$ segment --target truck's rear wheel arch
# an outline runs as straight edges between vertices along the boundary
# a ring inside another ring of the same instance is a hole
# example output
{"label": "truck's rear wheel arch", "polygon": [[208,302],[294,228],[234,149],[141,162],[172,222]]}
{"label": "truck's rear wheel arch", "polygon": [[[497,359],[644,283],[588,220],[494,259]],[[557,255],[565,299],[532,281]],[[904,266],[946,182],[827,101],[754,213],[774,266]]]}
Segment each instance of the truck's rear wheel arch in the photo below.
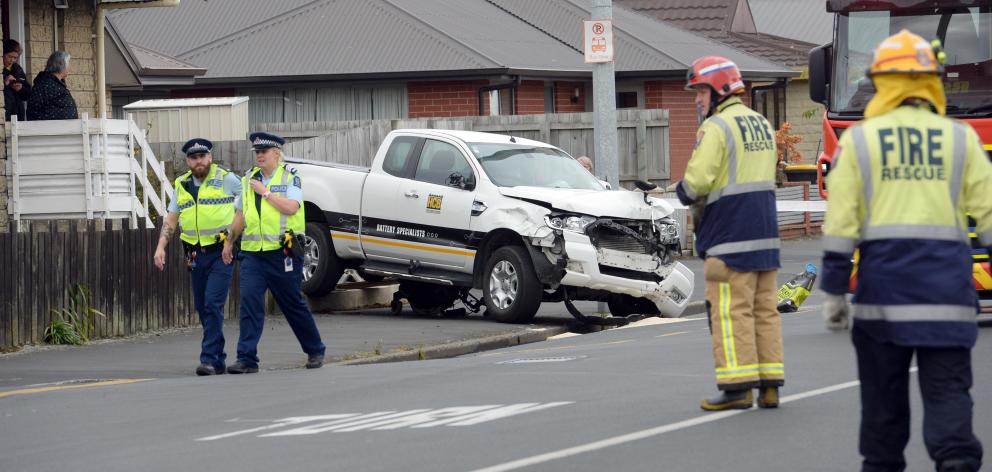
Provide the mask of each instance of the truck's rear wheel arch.
{"label": "truck's rear wheel arch", "polygon": [[315,222],[322,223],[328,225],[323,211],[315,204],[306,200],[304,203],[305,218],[307,222]]}
{"label": "truck's rear wheel arch", "polygon": [[510,245],[524,246],[524,241],[521,235],[511,230],[503,228],[488,232],[479,245],[475,256],[473,270],[473,287],[477,289],[481,289],[485,276],[484,271],[487,263],[493,252],[500,247]]}

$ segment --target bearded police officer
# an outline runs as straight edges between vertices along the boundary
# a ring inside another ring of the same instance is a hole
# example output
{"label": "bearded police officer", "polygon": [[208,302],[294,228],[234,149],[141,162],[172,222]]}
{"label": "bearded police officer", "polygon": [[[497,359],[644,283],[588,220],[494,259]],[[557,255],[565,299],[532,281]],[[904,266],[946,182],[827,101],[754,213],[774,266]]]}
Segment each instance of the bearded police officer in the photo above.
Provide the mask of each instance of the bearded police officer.
{"label": "bearded police officer", "polygon": [[855,249],[859,250],[858,284],[853,300],[852,338],[856,350],[861,390],[860,452],[864,456],[863,471],[902,471],[906,466],[903,451],[910,435],[909,368],[915,352],[924,407],[924,442],[939,471],[979,471],[983,449],[972,428],[971,349],[977,340],[976,304],[966,212],[977,221],[977,232],[983,245],[992,245],[992,168],[975,131],[966,124],[945,117],[946,101],[941,79],[943,51],[906,29],[880,43],[868,72],[876,92],[865,111],[866,120],[848,129],[841,137],[828,180],[829,195],[825,226],[822,289],[829,294],[823,309],[829,328],[840,329],[847,325],[848,306],[845,298]]}
{"label": "bearded police officer", "polygon": [[[323,363],[325,349],[312,314],[302,292],[302,248],[296,236],[305,234],[305,221],[301,180],[295,170],[282,163],[282,146],[285,142],[281,137],[267,133],[253,133],[250,137],[257,163],[242,179],[243,191],[235,203],[236,211],[231,232],[234,237],[243,233],[240,248],[243,255],[240,274],[240,335],[237,352],[237,362],[228,368],[228,372],[234,374],[258,372],[257,346],[262,333],[264,318],[264,294],[268,288],[281,309],[307,356],[306,368],[320,368]],[[233,258],[233,237],[224,247],[224,260],[230,262]]]}
{"label": "bearded police officer", "polygon": [[682,180],[675,187],[681,203],[693,208],[697,249],[704,262],[705,281],[717,385],[721,395],[700,401],[703,410],[747,409],[753,405],[752,389],[760,388],[758,407],[773,408],[778,406],[778,388],[785,383],[780,319],[776,307],[776,271],[779,266],[779,244],[774,185],[777,156],[772,128],[765,118],[745,105],[738,96],[746,91],[738,67],[725,57],[709,56],[694,61],[688,73],[687,89],[696,92],[695,102],[701,125],[697,134],[697,144]]}
{"label": "bearded police officer", "polygon": [[181,238],[188,267],[191,271],[192,284],[195,304],[203,329],[200,364],[195,371],[197,375],[225,374],[226,364],[223,330],[223,308],[228,296],[233,266],[221,260],[222,240],[234,217],[234,200],[241,192],[241,182],[234,174],[212,162],[212,144],[209,140],[197,138],[189,141],[182,148],[190,170],[175,180],[175,197],[170,203],[154,258],[154,263],[160,270],[164,270],[166,249],[178,222],[181,229]]}

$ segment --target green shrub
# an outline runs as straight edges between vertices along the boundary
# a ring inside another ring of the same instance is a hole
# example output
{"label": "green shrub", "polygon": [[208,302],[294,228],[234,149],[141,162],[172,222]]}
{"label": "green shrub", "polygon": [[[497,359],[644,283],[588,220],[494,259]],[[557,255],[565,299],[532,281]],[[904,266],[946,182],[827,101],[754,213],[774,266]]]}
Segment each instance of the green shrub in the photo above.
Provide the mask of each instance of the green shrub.
{"label": "green shrub", "polygon": [[69,306],[59,309],[53,309],[52,313],[56,316],[45,331],[45,341],[53,344],[68,344],[77,345],[89,341],[95,333],[95,316],[106,317],[103,313],[92,306],[90,290],[83,284],[77,283],[70,286],[66,291],[66,297],[69,302]]}

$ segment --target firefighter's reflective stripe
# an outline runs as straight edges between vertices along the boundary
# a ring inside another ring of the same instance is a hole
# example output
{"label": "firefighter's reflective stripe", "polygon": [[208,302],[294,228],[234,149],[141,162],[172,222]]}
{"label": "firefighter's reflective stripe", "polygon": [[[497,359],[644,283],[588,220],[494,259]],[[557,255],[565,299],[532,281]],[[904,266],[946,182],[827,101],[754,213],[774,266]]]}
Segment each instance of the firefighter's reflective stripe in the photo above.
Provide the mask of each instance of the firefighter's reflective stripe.
{"label": "firefighter's reflective stripe", "polygon": [[829,251],[841,254],[853,255],[856,246],[859,240],[852,238],[846,238],[834,236],[824,236],[822,239],[822,243],[824,251]]}
{"label": "firefighter's reflective stripe", "polygon": [[722,335],[726,366],[733,369],[737,363],[737,359],[734,338],[732,318],[730,313],[731,299],[731,289],[729,283],[721,283],[719,287],[719,311],[721,326],[720,325]]}
{"label": "firefighter's reflective stripe", "polygon": [[760,363],[758,365],[759,373],[762,377],[767,376],[784,376],[784,363]]}
{"label": "firefighter's reflective stripe", "polygon": [[882,320],[894,322],[925,321],[956,321],[973,322],[976,314],[974,306],[949,305],[878,305],[860,303],[855,305],[855,318],[867,320]]}
{"label": "firefighter's reflective stripe", "polygon": [[707,252],[709,255],[714,256],[771,249],[780,249],[780,238],[769,238],[767,239],[743,241],[719,244],[711,247]]}

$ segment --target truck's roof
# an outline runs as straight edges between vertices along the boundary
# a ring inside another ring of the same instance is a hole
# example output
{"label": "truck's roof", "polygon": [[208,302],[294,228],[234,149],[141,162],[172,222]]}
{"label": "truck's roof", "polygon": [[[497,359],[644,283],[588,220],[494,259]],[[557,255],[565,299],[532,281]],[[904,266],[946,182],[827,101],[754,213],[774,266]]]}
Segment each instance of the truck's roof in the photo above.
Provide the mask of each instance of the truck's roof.
{"label": "truck's roof", "polygon": [[[506,135],[473,131],[459,130],[429,129],[401,129],[393,131],[396,133],[413,133],[444,136],[461,140],[470,143],[510,143],[510,135]],[[514,143],[517,144],[539,147],[555,147],[550,144],[518,137],[514,137]]]}

